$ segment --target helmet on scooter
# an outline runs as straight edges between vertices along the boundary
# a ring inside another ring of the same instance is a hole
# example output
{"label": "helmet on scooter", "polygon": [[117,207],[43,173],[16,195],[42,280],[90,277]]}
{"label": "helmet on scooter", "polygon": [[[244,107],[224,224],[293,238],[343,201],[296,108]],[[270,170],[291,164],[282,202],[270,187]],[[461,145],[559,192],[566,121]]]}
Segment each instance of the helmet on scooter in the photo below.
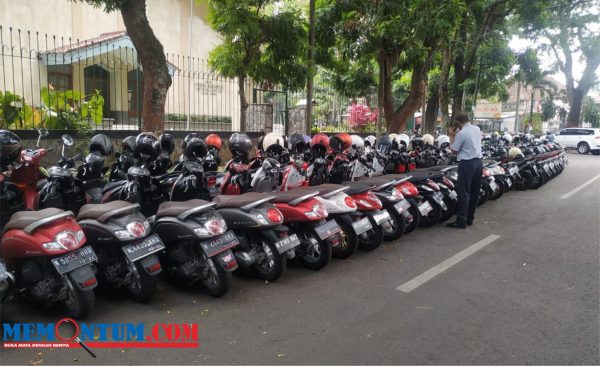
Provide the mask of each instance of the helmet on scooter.
{"label": "helmet on scooter", "polygon": [[205,142],[206,142],[207,147],[212,147],[217,149],[221,149],[222,145],[222,141],[219,135],[215,134],[209,134],[206,138]]}
{"label": "helmet on scooter", "polygon": [[250,152],[252,145],[251,139],[244,133],[235,133],[230,136],[229,142],[229,149],[232,154],[243,154],[247,155]]}
{"label": "helmet on scooter", "polygon": [[195,138],[199,138],[202,139],[202,138],[201,134],[195,132],[191,132],[186,135],[182,144],[182,150],[185,151],[189,142],[190,141]]}
{"label": "helmet on scooter", "polygon": [[304,141],[305,141],[307,148],[310,145],[311,141],[311,137],[308,135],[304,135],[302,136]]}
{"label": "helmet on scooter", "polygon": [[398,137],[398,143],[399,147],[403,144],[405,149],[409,147],[408,146],[410,142],[410,137],[406,134],[399,134]]}
{"label": "helmet on scooter", "polygon": [[434,137],[430,134],[424,134],[422,138],[425,145],[429,145],[432,146],[434,145]]}
{"label": "helmet on scooter", "polygon": [[448,147],[449,147],[450,143],[449,136],[445,135],[439,135],[437,139],[437,143],[440,148],[444,149]]}
{"label": "helmet on scooter", "polygon": [[262,142],[262,147],[265,152],[270,153],[272,152],[280,154],[283,151],[285,142],[284,138],[280,135],[272,132],[267,134],[264,138]]}
{"label": "helmet on scooter", "polygon": [[364,152],[365,144],[364,140],[360,136],[356,135],[351,135],[352,141],[352,143],[348,151],[353,154],[359,154],[363,152]]}
{"label": "helmet on scooter", "polygon": [[503,141],[504,139],[507,144],[508,144],[512,143],[513,139],[512,135],[510,133],[506,132],[503,136]]}
{"label": "helmet on scooter", "polygon": [[198,136],[191,136],[186,142],[186,146],[184,151],[184,155],[189,159],[204,158],[207,154],[208,150],[202,138]]}
{"label": "helmet on scooter", "polygon": [[303,152],[306,148],[306,143],[302,135],[298,134],[292,134],[288,140],[288,149],[294,153],[299,154]]}
{"label": "helmet on scooter", "polygon": [[320,151],[323,153],[327,152],[326,151],[329,147],[329,137],[325,134],[321,133],[317,133],[312,137],[310,145],[311,149],[315,149]]}
{"label": "helmet on scooter", "polygon": [[[342,150],[346,150],[350,148],[352,144],[352,138],[349,134],[345,133],[339,133],[335,135],[343,141]],[[330,146],[331,144],[331,139],[330,141]]]}
{"label": "helmet on scooter", "polygon": [[266,136],[262,135],[258,138],[257,143],[257,149],[263,151],[264,151],[263,144],[263,142],[265,137]]}
{"label": "helmet on scooter", "polygon": [[384,154],[386,154],[391,151],[392,147],[392,141],[390,137],[388,136],[382,136],[378,139],[376,147],[379,153]]}
{"label": "helmet on scooter", "polygon": [[517,147],[513,147],[509,150],[508,154],[510,157],[515,158],[516,158],[520,156],[518,155],[523,156],[523,153],[521,149]]}
{"label": "helmet on scooter", "polygon": [[398,149],[400,145],[400,141],[399,136],[398,134],[393,133],[388,135],[391,141],[392,145],[393,148]]}
{"label": "helmet on scooter", "polygon": [[136,137],[134,136],[129,136],[122,140],[122,151],[125,152],[133,153],[134,150],[136,145]]}
{"label": "helmet on scooter", "polygon": [[376,143],[377,140],[375,136],[371,135],[368,135],[364,140],[365,146],[367,146],[373,148],[375,147]]}
{"label": "helmet on scooter", "polygon": [[149,132],[143,132],[138,135],[136,139],[136,143],[135,147],[133,151],[136,158],[146,160],[154,160],[157,155],[155,148],[158,140],[154,134]]}
{"label": "helmet on scooter", "polygon": [[338,135],[332,136],[329,141],[329,145],[332,150],[337,153],[340,153],[346,149],[344,149],[345,145],[345,144],[341,137],[340,138]]}
{"label": "helmet on scooter", "polygon": [[14,132],[6,130],[0,130],[0,164],[3,168],[9,166],[11,163],[16,161],[20,155],[22,148],[21,141],[19,137]]}
{"label": "helmet on scooter", "polygon": [[107,156],[112,155],[114,151],[114,147],[111,139],[107,136],[103,134],[97,134],[92,137],[90,141],[89,148],[90,153],[98,153],[103,156]]}
{"label": "helmet on scooter", "polygon": [[156,147],[157,148],[157,152],[163,152],[169,154],[167,155],[171,155],[175,148],[175,142],[172,136],[173,135],[167,134],[169,133],[164,133],[160,135],[158,139],[158,143]]}
{"label": "helmet on scooter", "polygon": [[411,139],[411,146],[414,151],[417,148],[422,148],[423,146],[423,139],[422,137],[418,135],[414,135]]}
{"label": "helmet on scooter", "polygon": [[508,153],[508,150],[503,146],[499,146],[497,149],[497,156],[502,157],[506,157]]}

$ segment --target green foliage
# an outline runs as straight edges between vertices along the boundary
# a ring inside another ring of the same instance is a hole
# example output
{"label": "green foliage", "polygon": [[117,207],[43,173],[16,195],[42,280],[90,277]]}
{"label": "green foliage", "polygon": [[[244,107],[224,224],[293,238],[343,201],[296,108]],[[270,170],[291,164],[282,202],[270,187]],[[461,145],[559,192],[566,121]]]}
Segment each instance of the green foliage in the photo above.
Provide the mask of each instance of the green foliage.
{"label": "green foliage", "polygon": [[523,123],[524,125],[531,124],[532,128],[531,133],[534,134],[541,134],[542,132],[542,117],[541,113],[534,113],[533,116],[533,123],[530,123],[529,119],[529,115],[528,115],[523,119]]}
{"label": "green foliage", "polygon": [[31,112],[31,108],[26,104],[24,99],[20,96],[7,91],[3,94],[0,90],[0,128],[6,129],[11,128],[16,128],[18,125],[22,125],[24,121]]}
{"label": "green foliage", "polygon": [[44,122],[47,128],[54,129],[62,129],[75,130],[84,135],[93,133],[89,123],[101,124],[103,116],[104,99],[99,90],[88,96],[82,95],[79,91],[73,90],[60,91],[44,87],[41,91],[41,96],[43,104],[42,109],[44,113]]}
{"label": "green foliage", "polygon": [[541,115],[542,121],[547,121],[551,119],[555,116],[557,112],[557,108],[551,98],[546,98],[542,103],[541,107],[542,107]]}
{"label": "green foliage", "polygon": [[[190,117],[190,122],[201,123],[218,123],[231,124],[232,120],[230,116],[201,115],[192,114]],[[183,122],[187,121],[187,114],[169,113],[165,115],[165,121],[174,122]]]}
{"label": "green foliage", "polygon": [[298,10],[291,7],[278,6],[279,2],[272,0],[209,0],[211,26],[223,36],[223,43],[211,51],[209,58],[209,66],[226,77],[243,77],[250,76],[256,83],[282,85],[285,89],[293,90],[303,88],[306,78],[306,69],[302,62],[306,48],[306,30]]}
{"label": "green foliage", "polygon": [[585,101],[582,112],[583,114],[583,121],[591,124],[592,128],[600,128],[600,106],[594,103],[593,99],[588,97]]}

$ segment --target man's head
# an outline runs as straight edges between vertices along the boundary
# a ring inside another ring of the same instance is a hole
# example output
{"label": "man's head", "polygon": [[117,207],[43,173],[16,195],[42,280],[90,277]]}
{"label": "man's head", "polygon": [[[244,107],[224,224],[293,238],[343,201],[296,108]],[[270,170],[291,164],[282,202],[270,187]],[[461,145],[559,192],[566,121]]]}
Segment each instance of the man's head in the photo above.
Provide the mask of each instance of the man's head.
{"label": "man's head", "polygon": [[468,114],[464,112],[460,111],[458,111],[455,116],[454,118],[459,127],[462,128],[466,123],[470,121]]}

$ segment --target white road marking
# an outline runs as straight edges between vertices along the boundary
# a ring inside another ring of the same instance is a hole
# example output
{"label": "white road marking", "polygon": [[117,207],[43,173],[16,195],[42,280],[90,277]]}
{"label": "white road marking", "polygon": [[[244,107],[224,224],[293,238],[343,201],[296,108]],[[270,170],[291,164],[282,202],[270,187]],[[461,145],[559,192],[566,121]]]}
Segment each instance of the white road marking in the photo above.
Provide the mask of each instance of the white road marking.
{"label": "white road marking", "polygon": [[414,290],[458,263],[500,238],[500,235],[491,235],[466,248],[458,253],[426,271],[400,286],[396,288],[399,291],[408,293]]}
{"label": "white road marking", "polygon": [[586,187],[591,184],[596,180],[600,178],[600,175],[598,175],[584,183],[571,191],[561,196],[561,199],[566,199],[570,197]]}

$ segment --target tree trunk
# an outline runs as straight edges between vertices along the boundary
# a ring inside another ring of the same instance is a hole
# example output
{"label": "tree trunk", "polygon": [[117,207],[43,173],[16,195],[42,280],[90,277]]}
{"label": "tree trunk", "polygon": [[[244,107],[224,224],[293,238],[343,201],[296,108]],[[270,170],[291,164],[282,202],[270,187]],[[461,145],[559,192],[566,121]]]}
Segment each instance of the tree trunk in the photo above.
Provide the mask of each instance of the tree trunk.
{"label": "tree trunk", "polygon": [[163,47],[151,28],[147,17],[145,0],[127,0],[122,2],[121,11],[124,24],[138,54],[143,70],[143,130],[148,132],[161,133],[164,129],[165,104],[168,90],[172,82],[168,69]]}
{"label": "tree trunk", "polygon": [[246,132],[246,121],[248,105],[245,94],[245,87],[246,75],[242,74],[238,74],[238,84],[240,103],[240,132]]}
{"label": "tree trunk", "polygon": [[306,134],[310,135],[312,126],[312,110],[313,90],[313,86],[315,70],[314,58],[315,36],[315,0],[310,0],[309,7],[309,38],[307,64],[308,71],[306,89],[307,87],[306,102],[306,115],[305,126]]}
{"label": "tree trunk", "polygon": [[437,113],[439,105],[439,96],[437,90],[431,90],[430,96],[427,100],[427,105],[426,110],[424,116],[424,121],[422,127],[423,133],[435,134],[435,128],[437,120]]}
{"label": "tree trunk", "polygon": [[442,125],[446,125],[449,119],[449,114],[448,107],[449,103],[448,96],[448,84],[450,67],[451,63],[452,52],[451,45],[444,48],[442,55],[442,63],[438,93],[439,99],[439,106],[441,114],[441,119]]}
{"label": "tree trunk", "polygon": [[[425,92],[427,80],[427,73],[429,69],[425,63],[420,63],[413,68],[410,90],[408,96],[402,105],[398,110],[393,111],[393,97],[391,94],[391,85],[386,92],[384,107],[386,110],[386,119],[388,119],[388,133],[399,133],[405,130],[408,121],[421,106],[422,100],[425,96]],[[392,110],[391,117],[388,117],[389,110]]]}
{"label": "tree trunk", "polygon": [[581,123],[581,113],[583,104],[584,94],[579,88],[574,88],[569,99],[569,105],[570,109],[567,118],[567,128],[572,127],[580,127]]}
{"label": "tree trunk", "polygon": [[530,102],[529,121],[528,121],[530,126],[532,130],[534,125],[533,122],[533,113],[534,107],[535,89],[533,85],[532,84],[532,89]]}

